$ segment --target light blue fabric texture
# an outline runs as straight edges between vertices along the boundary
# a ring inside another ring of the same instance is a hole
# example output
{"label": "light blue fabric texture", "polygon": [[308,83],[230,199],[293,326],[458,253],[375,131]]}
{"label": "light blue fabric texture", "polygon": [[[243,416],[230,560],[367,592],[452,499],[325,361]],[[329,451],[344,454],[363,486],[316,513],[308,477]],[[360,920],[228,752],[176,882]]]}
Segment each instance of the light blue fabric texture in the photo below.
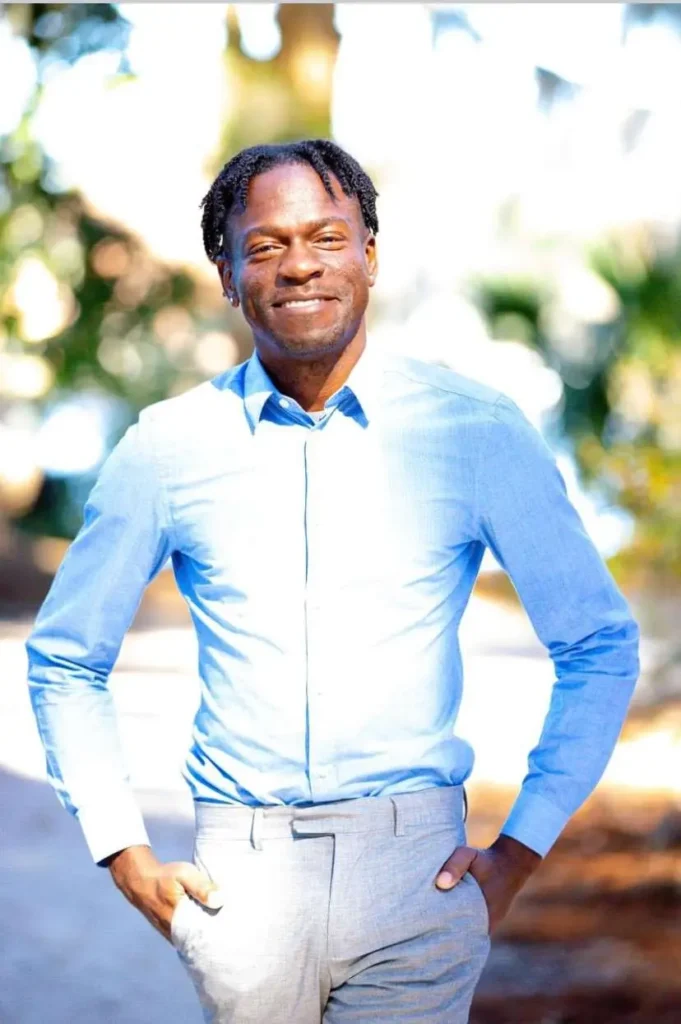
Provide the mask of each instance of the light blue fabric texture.
{"label": "light blue fabric texture", "polygon": [[145,408],[108,457],[85,504],[83,527],[70,545],[26,642],[31,700],[45,749],[50,780],[63,804],[77,816],[96,862],[124,847],[149,841],[122,756],[108,679],[145,588],[169,560],[197,631],[202,695],[184,772],[194,800],[229,803],[305,805],[463,783],[473,770],[473,749],[455,732],[463,685],[458,630],[487,545],[508,573],[556,669],[546,726],[529,756],[528,773],[502,830],[544,855],[601,777],[621,728],[639,672],[639,627],[566,493],[563,477],[546,441],[509,396],[446,368],[385,352],[370,343],[318,422],[275,388],[257,355],[184,393]]}

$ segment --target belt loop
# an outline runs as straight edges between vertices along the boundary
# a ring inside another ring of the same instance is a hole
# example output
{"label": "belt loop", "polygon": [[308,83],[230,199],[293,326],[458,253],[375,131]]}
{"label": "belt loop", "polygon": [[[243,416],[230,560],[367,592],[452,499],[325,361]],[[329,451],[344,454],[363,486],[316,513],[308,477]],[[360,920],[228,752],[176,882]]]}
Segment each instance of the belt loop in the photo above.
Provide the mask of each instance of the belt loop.
{"label": "belt loop", "polygon": [[467,820],[468,814],[468,800],[466,792],[465,786],[462,786],[463,796],[464,813],[463,818],[464,822],[468,821]]}
{"label": "belt loop", "polygon": [[394,834],[397,836],[403,836],[405,833],[404,828],[404,824],[401,812],[398,806],[398,802],[395,798],[389,797],[393,807],[394,817]]}
{"label": "belt loop", "polygon": [[255,850],[263,850],[261,838],[262,812],[262,807],[258,806],[253,809],[251,825],[251,833],[250,838],[251,844]]}

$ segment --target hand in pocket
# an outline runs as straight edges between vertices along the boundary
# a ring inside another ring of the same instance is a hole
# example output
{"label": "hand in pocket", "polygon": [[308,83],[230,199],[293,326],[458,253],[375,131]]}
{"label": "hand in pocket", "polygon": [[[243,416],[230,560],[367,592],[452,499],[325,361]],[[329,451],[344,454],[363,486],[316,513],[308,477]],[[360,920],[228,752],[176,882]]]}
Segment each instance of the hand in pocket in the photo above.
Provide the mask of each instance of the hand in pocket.
{"label": "hand in pocket", "polygon": [[128,848],[113,856],[108,865],[115,883],[127,898],[168,941],[172,942],[171,923],[182,897],[188,895],[210,909],[220,908],[224,902],[218,888],[205,873],[190,862],[160,862],[148,846],[137,846]]}
{"label": "hand in pocket", "polygon": [[501,836],[498,842],[485,850],[466,846],[457,847],[439,871],[436,880],[436,886],[445,891],[452,889],[468,871],[477,883],[487,906],[490,936],[505,917],[514,898],[521,889],[534,869],[541,861],[541,857],[533,851],[509,837]]}

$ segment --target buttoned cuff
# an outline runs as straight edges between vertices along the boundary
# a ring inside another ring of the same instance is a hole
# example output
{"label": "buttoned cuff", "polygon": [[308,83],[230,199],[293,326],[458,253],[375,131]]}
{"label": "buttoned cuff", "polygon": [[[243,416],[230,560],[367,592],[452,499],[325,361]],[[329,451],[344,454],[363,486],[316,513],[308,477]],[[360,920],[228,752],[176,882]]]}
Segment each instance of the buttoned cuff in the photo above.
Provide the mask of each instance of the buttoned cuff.
{"label": "buttoned cuff", "polygon": [[130,846],[139,845],[151,845],[140,810],[132,796],[114,799],[103,796],[95,805],[89,805],[80,809],[76,814],[92,857],[99,866],[105,858]]}
{"label": "buttoned cuff", "polygon": [[504,834],[512,837],[544,857],[556,841],[571,816],[544,797],[522,789],[500,831]]}

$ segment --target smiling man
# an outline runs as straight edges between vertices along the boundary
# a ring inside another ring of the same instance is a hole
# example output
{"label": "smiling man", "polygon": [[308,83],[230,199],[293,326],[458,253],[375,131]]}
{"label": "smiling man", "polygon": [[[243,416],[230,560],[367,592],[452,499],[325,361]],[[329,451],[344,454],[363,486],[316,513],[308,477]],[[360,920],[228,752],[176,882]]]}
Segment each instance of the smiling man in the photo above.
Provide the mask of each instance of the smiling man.
{"label": "smiling man", "polygon": [[[245,149],[225,166],[203,201],[203,241],[229,301],[242,309],[256,345],[251,359],[182,394],[146,408],[109,457],[85,505],[83,526],[68,551],[27,641],[30,691],[55,792],[80,822],[94,860],[108,867],[119,889],[175,947],[196,987],[206,1020],[218,1024],[464,1023],[497,926],[520,889],[601,777],[619,733],[639,671],[637,624],[570,501],[550,449],[509,396],[454,372],[367,345],[365,312],[376,275],[376,191],[357,161],[328,140]],[[169,558],[197,632],[202,695],[184,773],[195,800],[196,832],[192,862],[161,863],[153,852],[123,764],[107,682],[144,590]],[[467,846],[464,784],[473,767],[473,750],[455,731],[463,684],[457,631],[487,546],[508,572],[556,669],[552,700],[520,791],[497,839],[485,850]]]}

